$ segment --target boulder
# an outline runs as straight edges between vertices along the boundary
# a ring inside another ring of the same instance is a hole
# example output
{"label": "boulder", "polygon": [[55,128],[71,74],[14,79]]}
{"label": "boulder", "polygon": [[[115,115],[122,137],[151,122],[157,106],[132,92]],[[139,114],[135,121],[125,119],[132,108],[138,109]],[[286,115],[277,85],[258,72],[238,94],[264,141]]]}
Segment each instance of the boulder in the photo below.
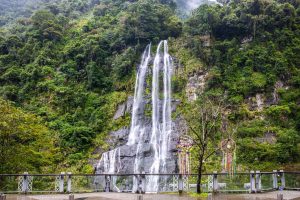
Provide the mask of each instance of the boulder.
{"label": "boulder", "polygon": [[134,98],[133,96],[129,96],[126,102],[121,103],[123,104],[118,105],[117,111],[115,113],[113,119],[116,120],[120,118],[125,116],[126,113],[131,113],[132,111],[132,109]]}
{"label": "boulder", "polygon": [[115,120],[120,118],[121,117],[125,116],[126,106],[126,105],[127,104],[123,103],[119,105],[118,104],[118,108],[113,118]]}

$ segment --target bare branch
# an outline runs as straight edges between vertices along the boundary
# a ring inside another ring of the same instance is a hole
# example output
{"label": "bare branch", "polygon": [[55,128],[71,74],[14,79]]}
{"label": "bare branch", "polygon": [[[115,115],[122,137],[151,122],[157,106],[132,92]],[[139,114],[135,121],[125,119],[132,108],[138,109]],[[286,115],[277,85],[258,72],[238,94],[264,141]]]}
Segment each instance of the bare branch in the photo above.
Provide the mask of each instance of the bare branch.
{"label": "bare branch", "polygon": [[209,155],[204,158],[204,162],[205,161],[214,154],[218,151],[220,150],[227,145],[230,140],[228,138],[225,144],[224,144],[220,147],[211,152]]}

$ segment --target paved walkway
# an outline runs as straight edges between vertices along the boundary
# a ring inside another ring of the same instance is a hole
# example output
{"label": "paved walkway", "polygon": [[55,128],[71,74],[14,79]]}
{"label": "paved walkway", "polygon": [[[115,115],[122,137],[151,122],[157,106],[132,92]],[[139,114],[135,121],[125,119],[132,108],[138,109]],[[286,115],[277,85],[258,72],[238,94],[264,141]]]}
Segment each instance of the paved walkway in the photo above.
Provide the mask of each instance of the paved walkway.
{"label": "paved walkway", "polygon": [[[85,194],[74,194],[76,200],[138,200],[138,195],[134,194],[120,193],[89,193]],[[278,192],[274,192],[258,194],[244,194],[230,195],[220,194],[213,197],[213,200],[276,200]],[[68,200],[68,195],[29,195],[25,196],[17,195],[8,195],[6,200]],[[184,196],[173,195],[151,194],[143,195],[143,200],[205,200],[203,199],[195,198]],[[283,191],[284,200],[300,200],[300,191]]]}

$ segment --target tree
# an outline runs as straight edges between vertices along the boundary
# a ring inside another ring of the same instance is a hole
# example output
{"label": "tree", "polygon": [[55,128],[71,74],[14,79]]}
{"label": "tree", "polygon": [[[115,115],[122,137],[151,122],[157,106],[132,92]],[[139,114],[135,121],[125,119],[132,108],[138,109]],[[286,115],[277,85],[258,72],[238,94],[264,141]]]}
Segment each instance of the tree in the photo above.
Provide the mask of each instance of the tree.
{"label": "tree", "polygon": [[201,182],[203,170],[203,165],[205,161],[217,152],[217,151],[221,149],[217,147],[216,139],[218,135],[220,135],[221,122],[223,105],[223,101],[218,99],[217,97],[209,97],[202,95],[196,102],[189,105],[186,111],[189,111],[185,115],[190,132],[190,135],[193,140],[196,149],[198,153],[197,158],[198,167],[197,170],[198,177],[197,178],[197,193],[201,193]]}
{"label": "tree", "polygon": [[62,37],[62,33],[63,29],[59,22],[56,18],[55,15],[48,11],[44,10],[39,10],[41,11],[37,11],[31,18],[34,28],[38,30],[39,32],[38,37],[40,37],[42,39],[54,40],[54,41],[58,40]]}
{"label": "tree", "polygon": [[49,171],[47,172],[54,171],[50,168],[54,158],[54,154],[55,150],[54,145],[54,135],[43,123],[40,118],[38,118],[34,115],[25,113],[8,102],[3,100],[0,98],[0,169],[0,173],[18,173],[26,171],[36,172]]}
{"label": "tree", "polygon": [[124,27],[125,37],[129,44],[137,40],[141,42],[147,42],[161,39],[165,39],[169,37],[177,37],[181,32],[182,25],[179,19],[175,16],[173,11],[167,6],[159,3],[155,0],[142,0],[132,4],[129,8],[129,15],[124,15]]}

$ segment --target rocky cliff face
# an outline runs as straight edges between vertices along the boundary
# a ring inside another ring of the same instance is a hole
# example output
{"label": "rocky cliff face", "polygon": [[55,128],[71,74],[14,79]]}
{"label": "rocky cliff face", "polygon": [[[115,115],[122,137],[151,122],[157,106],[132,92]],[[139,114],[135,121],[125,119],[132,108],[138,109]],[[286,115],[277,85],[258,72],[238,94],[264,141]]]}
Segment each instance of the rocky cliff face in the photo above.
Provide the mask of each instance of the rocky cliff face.
{"label": "rocky cliff face", "polygon": [[248,97],[246,100],[246,102],[248,105],[249,110],[254,111],[263,111],[264,108],[273,105],[277,105],[280,99],[279,98],[279,93],[278,95],[279,90],[283,89],[287,91],[288,87],[287,85],[286,87],[282,81],[277,81],[274,86],[273,92],[268,94],[266,93],[259,93],[255,94],[255,96]]}
{"label": "rocky cliff face", "polygon": [[[115,159],[114,167],[114,171],[123,174],[127,174],[134,173],[134,167],[136,155],[142,157],[141,166],[141,171],[148,173],[152,163],[153,163],[153,157],[154,152],[150,143],[151,137],[151,132],[152,128],[151,117],[146,117],[143,113],[139,113],[139,118],[142,122],[143,126],[145,127],[142,141],[139,145],[137,144],[131,145],[127,145],[128,137],[130,131],[130,127],[124,127],[116,131],[110,132],[107,142],[111,147],[109,155],[108,160],[102,159],[100,161],[96,166],[96,173],[102,173],[108,169],[104,169],[106,165],[105,162],[109,162],[109,159]],[[167,168],[170,173],[177,173],[179,169],[177,163],[177,148],[178,140],[180,136],[186,133],[187,129],[185,122],[182,118],[178,117],[172,121],[172,132],[169,146],[169,150],[167,162]],[[124,116],[126,112],[131,113],[132,101],[132,97],[129,97],[127,101],[119,105],[114,118],[116,119]],[[172,109],[173,113],[176,109],[176,106],[180,103],[178,100],[172,100]],[[145,106],[149,106],[146,104],[151,104],[151,101],[149,99],[145,102]],[[162,101],[160,101],[160,106],[162,106]],[[136,150],[139,148],[139,151]]]}
{"label": "rocky cliff face", "polygon": [[189,101],[195,101],[200,94],[202,94],[205,88],[205,85],[207,80],[208,74],[207,72],[202,72],[202,71],[189,77],[188,82],[186,88],[186,95]]}
{"label": "rocky cliff face", "polygon": [[[158,44],[155,56],[151,55],[151,44],[147,45],[141,59],[141,63],[137,71],[134,97],[129,97],[127,101],[119,105],[114,116],[114,121],[123,116],[127,113],[131,115],[131,122],[130,127],[124,127],[119,130],[111,132],[107,142],[111,148],[110,151],[103,153],[101,159],[96,167],[96,173],[114,173],[125,174],[140,173],[144,172],[152,174],[163,173],[174,173],[178,172],[177,157],[177,144],[180,135],[184,133],[183,125],[183,120],[179,118],[172,119],[172,112],[176,111],[176,107],[180,102],[172,98],[172,80],[173,70],[177,68],[174,66],[173,59],[168,52],[168,42],[164,40]],[[158,186],[159,180],[154,177],[149,179],[149,191],[158,191]],[[152,77],[152,84],[147,86],[147,79]],[[151,89],[151,96],[146,92],[147,88]],[[138,183],[134,183],[135,187]]]}

